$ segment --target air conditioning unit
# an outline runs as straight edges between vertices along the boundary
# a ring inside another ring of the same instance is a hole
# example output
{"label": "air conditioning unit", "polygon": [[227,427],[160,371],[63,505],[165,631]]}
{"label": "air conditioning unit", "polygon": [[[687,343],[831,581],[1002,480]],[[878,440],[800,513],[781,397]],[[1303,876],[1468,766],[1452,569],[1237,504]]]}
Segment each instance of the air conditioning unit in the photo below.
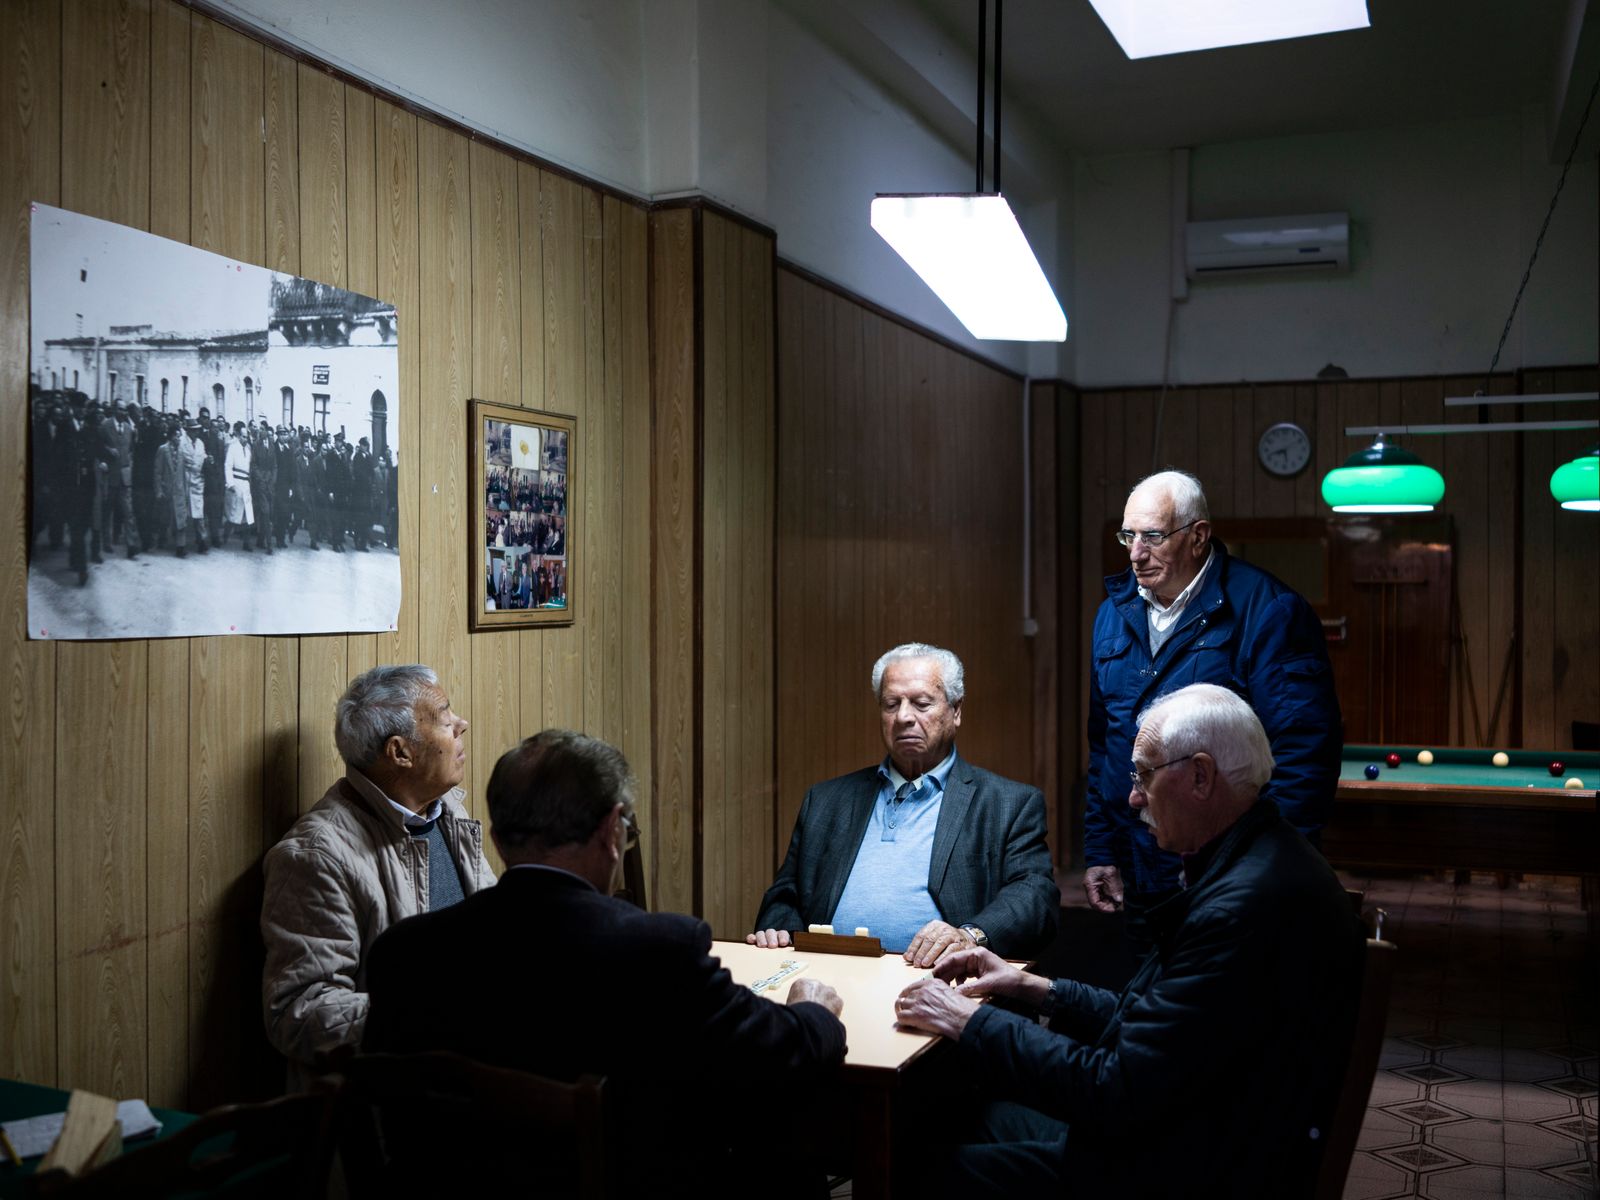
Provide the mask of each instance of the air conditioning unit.
{"label": "air conditioning unit", "polygon": [[1281,217],[1190,222],[1186,226],[1186,269],[1189,279],[1218,278],[1232,275],[1314,270],[1342,272],[1349,269],[1349,214],[1335,212]]}

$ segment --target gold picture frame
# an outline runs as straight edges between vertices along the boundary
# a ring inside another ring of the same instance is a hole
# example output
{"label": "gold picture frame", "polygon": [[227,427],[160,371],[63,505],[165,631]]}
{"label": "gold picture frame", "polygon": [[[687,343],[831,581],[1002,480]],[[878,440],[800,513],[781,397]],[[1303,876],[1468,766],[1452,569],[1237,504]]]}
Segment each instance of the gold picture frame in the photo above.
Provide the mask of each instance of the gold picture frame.
{"label": "gold picture frame", "polygon": [[469,565],[472,631],[573,624],[574,617],[576,531],[571,500],[576,488],[576,421],[575,417],[472,399],[468,442],[475,514]]}

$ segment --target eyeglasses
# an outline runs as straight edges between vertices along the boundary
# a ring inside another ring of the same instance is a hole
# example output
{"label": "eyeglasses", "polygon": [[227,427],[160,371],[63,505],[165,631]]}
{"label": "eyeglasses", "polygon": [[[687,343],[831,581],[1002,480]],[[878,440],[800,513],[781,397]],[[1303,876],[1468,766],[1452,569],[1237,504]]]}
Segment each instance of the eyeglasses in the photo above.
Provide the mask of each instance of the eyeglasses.
{"label": "eyeglasses", "polygon": [[1131,547],[1136,540],[1142,540],[1146,546],[1153,548],[1160,546],[1168,539],[1198,523],[1201,519],[1197,519],[1170,531],[1151,530],[1137,531],[1126,529],[1119,529],[1114,536],[1117,542],[1125,547]]}
{"label": "eyeglasses", "polygon": [[1157,771],[1165,767],[1185,761],[1194,757],[1197,752],[1193,753],[1146,768],[1130,771],[1130,778],[1134,790],[1142,796],[1148,796],[1147,787],[1147,779]]}

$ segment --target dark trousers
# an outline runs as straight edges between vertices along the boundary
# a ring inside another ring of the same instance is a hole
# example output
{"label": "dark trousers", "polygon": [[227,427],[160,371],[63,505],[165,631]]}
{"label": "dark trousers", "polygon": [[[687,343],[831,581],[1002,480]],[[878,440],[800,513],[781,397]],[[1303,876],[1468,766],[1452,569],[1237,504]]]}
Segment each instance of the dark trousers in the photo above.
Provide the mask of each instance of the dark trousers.
{"label": "dark trousers", "polygon": [[993,1197],[997,1200],[1012,1200],[1017,1197],[1045,1197],[1063,1194],[1063,1161],[1068,1132],[1066,1124],[1012,1101],[991,1102],[983,1111],[971,1141],[957,1146],[947,1168],[931,1174],[927,1181],[929,1194],[962,1198]]}

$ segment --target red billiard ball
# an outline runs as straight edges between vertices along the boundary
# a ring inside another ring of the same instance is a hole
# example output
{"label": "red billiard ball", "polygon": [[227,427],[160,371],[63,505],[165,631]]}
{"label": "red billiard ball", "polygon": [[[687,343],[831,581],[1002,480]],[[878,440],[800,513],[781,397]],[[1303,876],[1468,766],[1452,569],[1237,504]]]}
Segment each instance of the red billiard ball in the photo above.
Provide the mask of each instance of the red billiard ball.
{"label": "red billiard ball", "polygon": [[1559,777],[1563,775],[1565,770],[1565,764],[1559,761],[1554,761],[1549,764],[1548,770],[1551,776],[1555,777]]}
{"label": "red billiard ball", "polygon": [[1401,756],[1397,753],[1390,753],[1385,760],[1387,764],[1391,769],[1398,768],[1401,763]]}
{"label": "red billiard ball", "polygon": [[1367,765],[1364,769],[1364,775],[1369,780],[1376,780],[1379,776],[1380,772],[1380,768],[1378,764],[1374,763]]}

